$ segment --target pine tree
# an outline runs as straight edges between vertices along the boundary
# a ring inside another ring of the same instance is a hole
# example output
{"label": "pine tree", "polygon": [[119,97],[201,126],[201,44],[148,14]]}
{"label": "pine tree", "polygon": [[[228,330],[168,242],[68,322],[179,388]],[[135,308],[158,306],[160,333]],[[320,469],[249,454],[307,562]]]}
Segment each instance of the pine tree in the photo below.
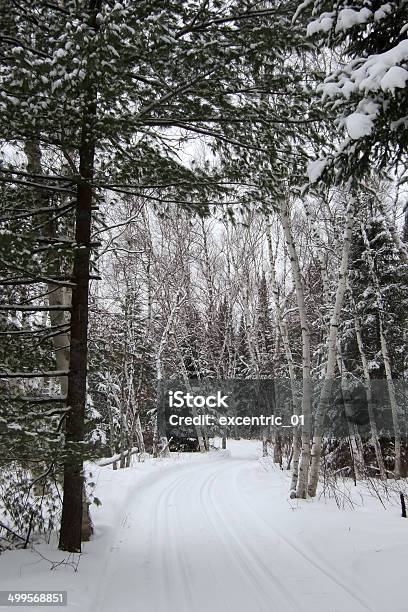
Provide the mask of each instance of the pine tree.
{"label": "pine tree", "polygon": [[[408,283],[408,268],[400,260],[396,249],[387,232],[383,219],[375,214],[375,209],[365,222],[367,234],[373,254],[378,279],[384,304],[385,331],[392,361],[393,376],[397,379],[404,376],[405,364],[405,336],[408,323],[407,317]],[[366,248],[357,225],[354,232],[350,273],[350,284],[361,323],[366,353],[369,360],[370,373],[373,378],[384,379],[384,365],[381,359],[379,332],[378,307],[372,280],[365,256]],[[355,337],[351,335],[345,339],[344,354],[348,370],[361,376],[361,367]]]}
{"label": "pine tree", "polygon": [[329,112],[335,116],[335,123],[344,138],[334,153],[326,149],[323,153],[325,161],[317,162],[315,178],[324,170],[337,180],[341,177],[351,177],[369,171],[374,167],[385,169],[391,165],[401,162],[406,169],[407,155],[408,131],[405,119],[407,103],[408,59],[406,25],[408,21],[408,4],[406,0],[391,1],[385,4],[380,0],[316,0],[301,4],[304,10],[313,9],[307,31],[319,44],[341,52],[343,59],[339,69],[327,77],[320,88]]}
{"label": "pine tree", "polygon": [[[28,6],[10,5],[3,0],[0,8],[5,28],[0,50],[4,59],[0,105],[2,136],[9,143],[33,143],[41,150],[44,166],[41,172],[33,172],[20,163],[2,163],[2,182],[25,185],[35,193],[35,206],[24,212],[34,216],[44,201],[43,193],[65,195],[70,203],[64,211],[54,202],[47,212],[50,216],[74,214],[71,225],[72,270],[68,271],[72,285],[69,334],[70,354],[67,402],[69,409],[65,422],[64,494],[60,540],[61,549],[79,552],[83,485],[83,445],[85,424],[89,283],[94,245],[91,236],[97,202],[112,191],[138,194],[156,203],[176,202],[190,210],[206,212],[215,192],[222,195],[227,190],[201,169],[190,170],[179,161],[167,138],[174,144],[174,134],[186,135],[205,134],[211,139],[222,140],[227,136],[217,126],[253,121],[253,105],[242,98],[238,114],[236,99],[247,88],[251,62],[257,61],[261,50],[274,60],[277,56],[272,43],[277,34],[276,20],[289,22],[279,6],[262,9],[243,9],[240,2],[226,5],[174,2],[170,5],[107,0],[66,0],[61,6],[41,0]],[[257,47],[247,45],[250,32],[256,32]],[[62,158],[69,165],[70,173],[62,172]],[[8,199],[1,204],[9,210],[11,203]]]}

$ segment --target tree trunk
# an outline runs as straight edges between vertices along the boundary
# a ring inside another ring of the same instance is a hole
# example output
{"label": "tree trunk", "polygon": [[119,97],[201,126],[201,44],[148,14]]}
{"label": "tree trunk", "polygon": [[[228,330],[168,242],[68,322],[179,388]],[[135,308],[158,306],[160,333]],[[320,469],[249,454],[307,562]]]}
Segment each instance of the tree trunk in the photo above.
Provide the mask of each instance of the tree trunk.
{"label": "tree trunk", "polygon": [[84,543],[84,541],[89,541],[93,533],[93,525],[90,514],[89,510],[90,502],[87,496],[85,487],[83,487],[83,500],[82,498],[83,508],[82,522],[81,533],[81,539]]}
{"label": "tree trunk", "polygon": [[[62,331],[52,336],[52,341],[55,353],[56,366],[58,370],[68,371],[70,367],[70,348],[71,338],[68,332]],[[51,283],[47,283],[47,296],[50,307],[59,306],[71,306],[71,296],[67,288]],[[27,170],[34,173],[42,174],[42,156],[40,147],[38,142],[30,141],[25,142],[25,151],[27,158]],[[89,512],[89,504],[86,493],[84,482],[83,482],[81,491],[82,501],[82,507],[86,510],[82,514],[82,519],[81,536],[84,541],[89,540],[92,533],[92,523]],[[50,310],[49,315],[51,326],[56,327],[61,327],[67,324],[64,311],[54,310]],[[59,380],[62,395],[67,398],[68,392],[68,376],[62,376]],[[57,237],[55,225],[47,223],[44,227],[44,231],[46,235],[53,238]]]}
{"label": "tree trunk", "polygon": [[325,413],[330,401],[335,370],[336,365],[338,329],[340,321],[340,317],[347,285],[348,265],[349,255],[351,244],[355,205],[353,197],[347,210],[341,261],[336,296],[330,323],[327,354],[327,364],[325,378],[323,385],[315,418],[310,470],[308,488],[308,494],[312,497],[316,495],[321,457],[323,428]]}
{"label": "tree trunk", "polygon": [[262,438],[262,455],[263,457],[267,457],[268,455],[268,451],[267,436],[265,433]]}
{"label": "tree trunk", "polygon": [[[276,265],[275,258],[272,247],[271,232],[271,228],[269,224],[266,231],[270,266],[270,277],[272,290],[272,294],[276,312],[279,332],[283,343],[288,369],[291,386],[292,402],[292,410],[294,415],[298,415],[298,397],[295,371],[293,355],[291,350],[288,329],[286,321],[283,316],[279,296],[279,290],[276,277]],[[298,479],[298,475],[301,446],[300,428],[296,426],[293,431],[291,460],[293,463],[292,477],[290,486],[291,496],[295,498]]]}
{"label": "tree trunk", "polygon": [[[186,298],[186,294],[182,295],[180,288],[176,294],[174,304],[170,311],[166,325],[163,331],[155,358],[157,378],[157,382],[160,398],[162,394],[160,387],[163,376],[162,367],[162,356],[168,341],[168,337],[171,332],[179,310],[181,305]],[[153,442],[153,457],[157,458],[160,453],[160,438],[159,434],[158,411],[157,409],[154,421]]]}
{"label": "tree trunk", "polygon": [[120,428],[119,443],[120,457],[119,466],[121,469],[125,468],[126,462],[126,450],[129,445],[127,443],[126,436],[127,432],[126,421],[125,408],[122,402],[119,410],[121,410],[120,421]]}
{"label": "tree trunk", "polygon": [[135,430],[137,445],[138,446],[140,455],[143,456],[145,455],[145,447],[143,435],[140,418],[139,413],[137,413],[135,423]]}
{"label": "tree trunk", "polygon": [[274,434],[273,447],[273,461],[281,466],[282,466],[282,440],[281,435],[279,431],[275,430]]}
{"label": "tree trunk", "polygon": [[[140,367],[138,384],[135,397],[131,396],[133,403],[133,412],[131,422],[130,433],[129,448],[133,448],[134,444],[134,438],[136,437],[139,454],[139,460],[144,459],[145,451],[145,447],[143,435],[140,418],[140,399],[142,387],[144,371],[143,366]],[[129,453],[126,462],[127,467],[130,467],[131,457]]]}
{"label": "tree trunk", "polygon": [[157,411],[154,417],[153,431],[152,452],[153,458],[157,458],[159,454],[159,445],[160,439],[159,441],[158,422],[158,418]]}
{"label": "tree trunk", "polygon": [[304,423],[301,434],[301,449],[297,481],[296,496],[302,498],[306,498],[310,458],[310,438],[311,416],[311,392],[310,369],[311,364],[310,335],[305,302],[305,295],[299,260],[292,234],[288,206],[285,202],[281,207],[279,211],[280,218],[284,233],[288,252],[291,264],[291,268],[294,281],[302,333],[302,396],[301,411],[304,416]]}
{"label": "tree trunk", "polygon": [[386,376],[393,425],[394,433],[394,449],[395,457],[394,474],[395,478],[400,478],[401,474],[401,439],[400,428],[398,420],[398,408],[390,361],[383,323],[381,314],[380,316],[380,334],[381,350],[383,358]]}
{"label": "tree trunk", "polygon": [[[71,552],[80,552],[83,508],[82,500],[84,483],[82,449],[84,437],[87,371],[88,333],[88,311],[90,259],[91,226],[93,197],[92,182],[94,174],[95,140],[93,127],[96,115],[96,91],[88,84],[81,136],[79,155],[79,163],[80,181],[78,185],[75,215],[76,225],[75,235],[76,249],[74,255],[72,301],[70,329],[70,368],[68,382],[67,404],[69,408],[65,426],[65,448],[66,458],[64,464],[64,488],[59,548]],[[91,1],[92,16],[90,25],[95,28],[95,19],[99,3]]]}
{"label": "tree trunk", "polygon": [[[68,332],[61,331],[52,335],[52,342],[54,347],[57,370],[65,371],[69,371],[70,338]],[[43,173],[42,162],[42,153],[38,141],[25,141],[24,149],[27,159],[27,172],[41,175]],[[48,302],[51,307],[58,306],[71,306],[71,297],[68,288],[51,283],[47,283],[47,294]],[[49,310],[49,317],[51,326],[56,327],[67,325],[66,314],[63,310]],[[54,223],[46,223],[44,226],[44,233],[47,237],[54,238],[58,237]],[[66,397],[68,389],[68,376],[60,376],[59,381],[62,395]],[[40,196],[42,205],[47,206],[49,201],[47,193],[41,192]]]}

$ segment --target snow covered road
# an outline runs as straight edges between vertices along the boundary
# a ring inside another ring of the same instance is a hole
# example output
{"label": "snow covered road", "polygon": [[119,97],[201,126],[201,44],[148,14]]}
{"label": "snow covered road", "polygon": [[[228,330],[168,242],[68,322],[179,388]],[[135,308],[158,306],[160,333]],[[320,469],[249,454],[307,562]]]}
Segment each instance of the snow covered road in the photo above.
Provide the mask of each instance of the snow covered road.
{"label": "snow covered road", "polygon": [[[380,492],[375,496],[363,482],[356,488],[348,479],[336,483],[336,499],[290,500],[288,496],[290,473],[281,471],[269,458],[261,458],[261,444],[256,441],[229,441],[229,451],[175,455],[165,460],[147,459],[128,469],[114,471],[109,467],[88,466],[103,505],[91,508],[96,528],[92,540],[85,544],[81,558],[57,550],[57,533],[49,544],[39,542],[30,550],[13,550],[0,555],[0,590],[68,590],[68,611],[77,612],[295,612],[407,612],[406,571],[408,564],[408,520],[400,518],[399,500]],[[44,608],[34,607],[33,612]]]}
{"label": "snow covered road", "polygon": [[252,443],[240,443],[230,457],[220,454],[219,458],[194,464],[177,466],[145,484],[128,504],[109,557],[94,610],[102,612],[142,610],[146,612],[246,612],[250,611],[275,612],[299,611],[330,612],[359,612],[373,609],[351,576],[342,576],[341,571],[331,568],[329,550],[326,558],[305,549],[279,520],[279,512],[275,515],[273,506],[268,506],[265,494],[265,476],[259,469],[259,448]]}

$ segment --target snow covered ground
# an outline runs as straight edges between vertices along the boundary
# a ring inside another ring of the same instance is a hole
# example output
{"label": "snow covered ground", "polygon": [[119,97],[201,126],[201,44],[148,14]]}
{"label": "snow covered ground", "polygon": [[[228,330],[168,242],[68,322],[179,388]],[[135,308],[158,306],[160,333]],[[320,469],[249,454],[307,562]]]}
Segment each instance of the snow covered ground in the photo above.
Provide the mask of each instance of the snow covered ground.
{"label": "snow covered ground", "polygon": [[93,509],[95,532],[93,540],[85,545],[77,571],[65,563],[50,570],[51,562],[77,561],[56,549],[56,542],[37,546],[35,551],[10,551],[0,556],[0,590],[68,590],[68,608],[80,612],[253,612],[343,612],[378,611],[407,612],[408,600],[405,580],[408,564],[408,521],[400,518],[398,505],[388,505],[385,510],[380,502],[360,488],[351,487],[355,502],[353,510],[348,504],[340,510],[333,499],[306,501],[288,500],[288,475],[261,457],[261,444],[254,441],[229,441],[229,452],[216,451],[205,456],[196,454],[176,456],[160,461],[149,460],[125,470],[112,471],[111,467],[91,468],[98,483],[94,494],[102,500],[102,506]]}

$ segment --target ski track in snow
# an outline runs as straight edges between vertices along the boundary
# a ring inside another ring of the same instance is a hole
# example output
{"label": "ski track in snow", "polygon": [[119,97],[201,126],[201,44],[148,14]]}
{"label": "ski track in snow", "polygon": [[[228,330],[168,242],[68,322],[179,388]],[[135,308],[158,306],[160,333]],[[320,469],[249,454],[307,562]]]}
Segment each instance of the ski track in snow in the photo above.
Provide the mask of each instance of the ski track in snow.
{"label": "ski track in snow", "polygon": [[352,610],[364,610],[369,611],[373,609],[364,601],[363,596],[348,587],[346,581],[339,578],[339,570],[332,568],[328,559],[316,554],[312,555],[304,550],[297,544],[293,540],[289,535],[284,533],[273,524],[269,522],[254,509],[240,492],[237,483],[237,478],[240,474],[235,474],[235,480],[234,482],[237,495],[241,497],[246,507],[249,508],[253,518],[256,517],[257,521],[267,526],[269,530],[284,541],[296,554],[301,556],[307,563],[331,581],[342,590],[346,594],[350,596],[350,605],[353,605]]}
{"label": "ski track in snow", "polygon": [[[279,610],[293,609],[296,604],[290,593],[279,580],[273,574],[270,568],[272,564],[267,565],[255,548],[248,537],[241,537],[246,534],[236,523],[236,517],[235,513],[238,509],[241,526],[245,527],[242,517],[240,506],[234,505],[228,513],[223,512],[217,502],[217,496],[214,492],[215,486],[219,484],[220,474],[216,473],[212,476],[206,489],[207,499],[210,503],[211,508],[207,515],[214,528],[218,531],[222,544],[227,545],[228,550],[235,551],[244,577],[249,576],[251,580],[252,593],[256,594],[259,610],[270,610],[269,598],[273,592],[275,605],[279,604]],[[236,473],[235,465],[233,466],[233,477]],[[226,470],[228,476],[231,466]],[[211,513],[215,519],[211,520]],[[221,476],[225,476],[224,470]],[[229,545],[227,539],[231,540]]]}
{"label": "ski track in snow", "polygon": [[268,513],[262,512],[262,506],[245,493],[245,485],[259,470],[257,457],[249,446],[247,452],[227,457],[220,453],[220,457],[189,463],[164,472],[135,490],[134,496],[129,499],[102,575],[98,594],[91,612],[137,612],[270,612],[353,612],[373,611],[357,588],[353,588],[348,579],[312,550],[305,550],[301,543],[294,541],[295,536],[275,524],[273,507],[268,507]]}

